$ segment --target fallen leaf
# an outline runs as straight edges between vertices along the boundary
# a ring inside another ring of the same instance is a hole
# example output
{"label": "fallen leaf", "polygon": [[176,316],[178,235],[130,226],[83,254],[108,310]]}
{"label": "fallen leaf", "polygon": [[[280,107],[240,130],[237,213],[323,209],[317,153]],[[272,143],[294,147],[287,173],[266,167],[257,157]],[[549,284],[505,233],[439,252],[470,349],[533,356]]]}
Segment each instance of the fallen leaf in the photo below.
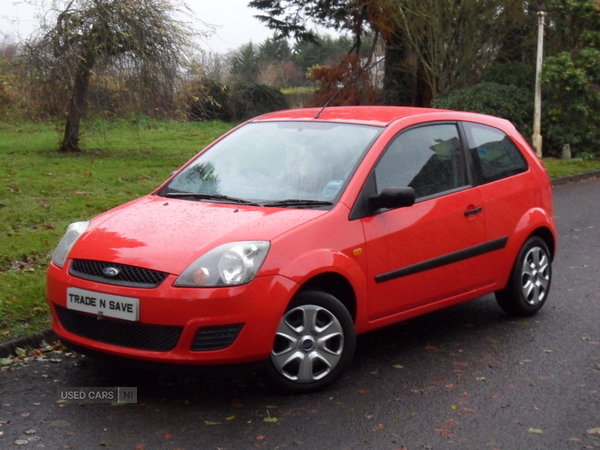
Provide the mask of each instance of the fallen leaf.
{"label": "fallen leaf", "polygon": [[543,430],[534,428],[530,428],[528,431],[530,432],[528,433],[537,434],[543,434]]}
{"label": "fallen leaf", "polygon": [[440,427],[435,429],[436,433],[441,437],[446,438],[452,438],[454,436],[453,429],[455,426],[459,424],[460,423],[452,419],[450,419],[445,421],[443,425]]}
{"label": "fallen leaf", "polygon": [[404,369],[404,366],[399,364],[396,364],[392,366],[393,368],[400,369]]}
{"label": "fallen leaf", "polygon": [[263,419],[263,422],[270,423],[276,423],[278,422],[278,418],[276,417],[267,417]]}
{"label": "fallen leaf", "polygon": [[222,424],[219,422],[208,421],[204,421],[205,425],[209,426],[220,425]]}
{"label": "fallen leaf", "polygon": [[167,432],[168,433],[163,433],[161,436],[166,439],[173,439],[173,435],[172,434]]}
{"label": "fallen leaf", "polygon": [[379,424],[373,429],[376,431],[382,430],[386,428],[386,425],[384,424]]}
{"label": "fallen leaf", "polygon": [[265,435],[257,435],[255,439],[259,441],[261,441],[265,439]]}
{"label": "fallen leaf", "polygon": [[12,358],[1,358],[0,361],[0,367],[3,366],[8,366],[13,364],[14,362]]}
{"label": "fallen leaf", "polygon": [[596,435],[600,435],[600,427],[596,428],[595,428],[587,430],[587,434]]}

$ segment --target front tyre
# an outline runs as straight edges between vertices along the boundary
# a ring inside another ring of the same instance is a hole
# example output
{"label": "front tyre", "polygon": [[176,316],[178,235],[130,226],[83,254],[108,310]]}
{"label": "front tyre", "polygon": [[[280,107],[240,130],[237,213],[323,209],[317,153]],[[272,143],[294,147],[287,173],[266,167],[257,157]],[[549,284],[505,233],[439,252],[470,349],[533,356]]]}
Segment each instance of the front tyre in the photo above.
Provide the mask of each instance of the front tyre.
{"label": "front tyre", "polygon": [[274,383],[285,391],[297,393],[309,392],[323,388],[338,379],[351,362],[355,348],[356,339],[353,321],[348,311],[341,302],[334,297],[322,291],[306,291],[298,294],[289,305],[278,326],[270,359],[267,365],[267,374]]}
{"label": "front tyre", "polygon": [[552,275],[551,258],[547,245],[541,238],[535,236],[528,239],[520,250],[516,260],[508,283],[505,289],[496,293],[496,298],[499,305],[505,312],[512,315],[527,316],[535,314],[546,302],[550,288]]}

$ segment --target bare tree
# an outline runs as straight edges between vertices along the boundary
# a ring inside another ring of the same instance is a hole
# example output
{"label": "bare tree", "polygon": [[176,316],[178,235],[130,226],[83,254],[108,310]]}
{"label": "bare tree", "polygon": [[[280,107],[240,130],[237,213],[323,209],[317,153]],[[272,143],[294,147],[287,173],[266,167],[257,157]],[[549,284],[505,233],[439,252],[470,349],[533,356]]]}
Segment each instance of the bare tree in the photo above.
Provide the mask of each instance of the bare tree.
{"label": "bare tree", "polygon": [[433,97],[447,90],[463,86],[479,79],[482,70],[490,65],[496,57],[507,34],[514,31],[513,26],[516,20],[521,20],[524,16],[524,0],[404,0],[400,2],[393,0],[377,0],[378,6],[387,13],[387,21],[391,20],[394,25],[394,34],[399,35],[401,41],[405,42],[411,50],[412,58],[417,60],[418,77],[423,79]]}
{"label": "bare tree", "polygon": [[32,68],[40,82],[53,78],[65,86],[69,94],[64,135],[60,150],[67,152],[79,152],[80,124],[85,107],[91,80],[97,70],[108,67],[118,67],[121,72],[138,78],[146,85],[174,86],[178,73],[186,61],[186,51],[190,46],[193,31],[189,21],[182,20],[182,14],[192,15],[188,8],[177,0],[52,0],[52,6],[44,16],[38,33],[27,43],[26,48]]}

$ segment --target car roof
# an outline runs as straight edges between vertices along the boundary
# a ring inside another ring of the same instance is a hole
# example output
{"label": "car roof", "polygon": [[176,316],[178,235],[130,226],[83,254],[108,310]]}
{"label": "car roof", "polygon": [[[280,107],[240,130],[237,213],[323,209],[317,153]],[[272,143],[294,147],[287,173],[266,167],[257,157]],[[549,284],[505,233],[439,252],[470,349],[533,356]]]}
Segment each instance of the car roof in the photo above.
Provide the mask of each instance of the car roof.
{"label": "car roof", "polygon": [[455,120],[470,120],[478,121],[485,117],[491,119],[492,117],[474,113],[469,113],[428,108],[388,106],[336,106],[338,107],[312,108],[278,111],[260,116],[251,120],[255,122],[288,120],[297,121],[330,121],[381,126],[387,126],[396,120],[409,117],[424,116],[428,119]]}

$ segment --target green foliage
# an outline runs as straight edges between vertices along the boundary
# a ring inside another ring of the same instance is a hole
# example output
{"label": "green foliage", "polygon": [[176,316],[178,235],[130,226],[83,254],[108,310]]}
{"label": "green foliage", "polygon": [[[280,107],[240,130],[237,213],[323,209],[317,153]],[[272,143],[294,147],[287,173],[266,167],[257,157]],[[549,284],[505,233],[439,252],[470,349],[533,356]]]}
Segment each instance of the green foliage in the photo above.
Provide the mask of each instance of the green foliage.
{"label": "green foliage", "polygon": [[233,125],[221,122],[189,123],[161,122],[146,118],[135,121],[84,122],[84,141],[88,150],[78,154],[63,154],[53,151],[60,136],[52,125],[24,123],[0,123],[0,247],[0,341],[8,340],[36,331],[49,325],[48,311],[44,297],[45,271],[52,251],[70,222],[87,219],[115,206],[148,193],[156,188],[175,170],[216,138],[230,129]]}
{"label": "green foliage", "polygon": [[316,37],[314,41],[302,41],[295,43],[293,51],[293,60],[297,67],[302,73],[306,73],[308,69],[316,65],[338,65],[341,56],[348,53],[352,46],[352,41],[349,37],[342,36],[335,38],[328,36]]}
{"label": "green foliage", "polygon": [[574,52],[582,49],[586,47],[594,47],[598,48],[600,45],[600,2],[597,0],[547,0],[546,4],[549,16],[548,21],[552,24],[551,33],[547,33],[547,46],[548,54],[556,55],[563,51],[569,51]]}
{"label": "green foliage", "polygon": [[193,84],[188,102],[188,116],[190,120],[197,120],[201,121],[214,120],[222,120],[227,121],[231,120],[230,112],[228,107],[231,99],[231,94],[229,89],[226,85],[214,80],[204,78]]}
{"label": "green foliage", "polygon": [[600,135],[600,71],[600,50],[591,47],[587,47],[577,52],[563,52],[557,55],[546,58],[543,74],[544,84],[544,148],[548,148],[551,155],[559,155],[563,144],[570,144],[573,155],[577,157],[580,153],[592,151],[599,155]]}
{"label": "green foliage", "polygon": [[451,91],[433,100],[433,105],[439,108],[477,112],[502,117],[511,121],[523,136],[530,136],[532,132],[532,124],[533,98],[531,91],[527,89],[514,86],[509,86],[491,82],[484,82],[462,89]]}
{"label": "green foliage", "polygon": [[306,86],[307,87],[297,87],[282,89],[282,93],[287,97],[289,106],[292,108],[301,108],[314,96],[315,92],[315,88]]}
{"label": "green foliage", "polygon": [[265,61],[271,63],[275,62],[279,63],[289,61],[292,57],[292,51],[287,40],[285,39],[278,39],[274,36],[266,39],[259,47],[258,57],[260,61]]}
{"label": "green foliage", "polygon": [[229,107],[231,112],[232,119],[238,121],[242,121],[268,112],[285,109],[289,107],[286,96],[279,90],[271,87],[255,83],[251,84],[243,84],[234,86]]}
{"label": "green foliage", "polygon": [[241,83],[230,87],[213,80],[204,79],[194,88],[188,102],[188,114],[191,120],[223,120],[240,122],[268,112],[289,108],[288,98],[278,89],[256,83],[245,84]]}
{"label": "green foliage", "polygon": [[511,61],[513,62],[501,63],[495,63],[485,70],[482,76],[482,81],[524,88],[533,93],[535,85],[535,66],[531,64],[527,64],[519,61]]}
{"label": "green foliage", "polygon": [[258,55],[252,42],[248,42],[250,43],[243,45],[233,57],[231,63],[231,68],[230,72],[232,76],[237,82],[246,84],[256,82],[259,69],[258,63],[259,59]]}

